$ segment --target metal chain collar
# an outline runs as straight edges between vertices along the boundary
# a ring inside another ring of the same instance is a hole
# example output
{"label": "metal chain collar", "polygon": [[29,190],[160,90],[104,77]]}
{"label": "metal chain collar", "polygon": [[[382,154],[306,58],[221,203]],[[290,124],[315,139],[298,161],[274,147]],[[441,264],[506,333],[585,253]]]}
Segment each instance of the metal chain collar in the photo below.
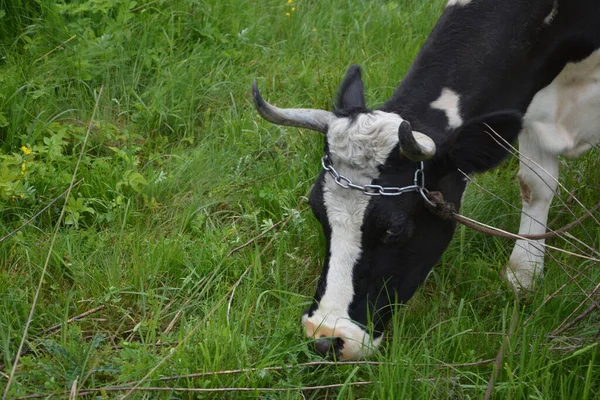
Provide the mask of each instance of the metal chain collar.
{"label": "metal chain collar", "polygon": [[404,193],[416,191],[420,193],[423,198],[429,205],[433,205],[427,196],[427,190],[425,187],[424,162],[419,162],[419,168],[416,169],[414,176],[413,185],[402,187],[386,187],[378,185],[370,184],[362,186],[353,183],[351,179],[340,174],[336,171],[327,155],[324,155],[321,160],[322,165],[325,171],[329,172],[336,184],[343,188],[358,190],[369,196],[398,196]]}

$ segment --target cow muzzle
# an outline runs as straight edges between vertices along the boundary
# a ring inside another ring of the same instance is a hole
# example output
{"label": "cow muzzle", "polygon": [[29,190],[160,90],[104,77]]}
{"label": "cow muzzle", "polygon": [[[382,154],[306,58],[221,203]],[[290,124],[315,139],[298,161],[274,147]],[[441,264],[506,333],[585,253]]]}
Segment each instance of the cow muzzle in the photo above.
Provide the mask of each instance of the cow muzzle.
{"label": "cow muzzle", "polygon": [[306,336],[310,340],[315,351],[324,357],[328,358],[332,358],[338,361],[355,360],[367,357],[372,354],[382,341],[383,334],[374,338],[364,329],[352,321],[348,318],[328,316],[324,318],[320,318],[315,314],[310,317],[305,314],[302,318],[302,322]]}

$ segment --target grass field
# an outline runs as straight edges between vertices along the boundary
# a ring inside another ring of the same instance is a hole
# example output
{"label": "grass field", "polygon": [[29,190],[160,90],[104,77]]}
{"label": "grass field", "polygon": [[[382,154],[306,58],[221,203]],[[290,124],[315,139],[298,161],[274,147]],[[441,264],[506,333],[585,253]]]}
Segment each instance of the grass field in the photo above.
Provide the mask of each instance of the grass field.
{"label": "grass field", "polygon": [[[495,399],[595,399],[600,388],[599,311],[578,318],[598,301],[599,263],[550,250],[545,279],[531,292],[517,299],[498,275],[512,250],[510,241],[488,237],[460,227],[438,266],[408,305],[399,306],[380,351],[366,363],[329,364],[309,351],[300,328],[300,317],[314,292],[323,260],[324,240],[305,199],[320,166],[323,137],[312,132],[274,126],[262,121],[252,107],[250,85],[256,78],[266,98],[280,106],[329,108],[345,69],[354,62],[364,66],[368,103],[376,107],[391,95],[444,7],[444,1],[188,0],[163,1],[93,0],[82,1],[0,0],[0,389],[5,397],[174,398],[266,398],[481,399],[490,386]],[[515,178],[518,162],[511,158],[499,169],[474,179],[501,200],[470,184],[462,212],[468,216],[514,232],[518,224],[520,202]],[[563,166],[562,183],[589,209],[599,200],[598,149]],[[571,233],[590,247],[581,249],[557,239],[548,244],[590,256],[600,245],[600,226],[589,221]],[[562,226],[584,212],[564,191],[551,210],[552,227]],[[53,203],[75,181],[74,190]],[[15,368],[15,360],[26,331],[26,338]]]}

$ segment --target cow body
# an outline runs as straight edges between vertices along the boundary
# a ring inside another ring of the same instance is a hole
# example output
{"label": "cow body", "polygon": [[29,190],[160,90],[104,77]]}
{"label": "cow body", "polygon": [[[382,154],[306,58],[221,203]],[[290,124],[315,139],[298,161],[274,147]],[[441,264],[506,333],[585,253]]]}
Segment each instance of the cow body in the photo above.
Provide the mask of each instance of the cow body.
{"label": "cow body", "polygon": [[[279,124],[306,127],[326,133],[325,153],[335,173],[326,167],[316,180],[309,200],[314,213],[321,223],[327,240],[325,263],[313,304],[302,317],[307,336],[316,338],[316,348],[321,354],[333,353],[340,359],[358,358],[367,354],[379,344],[392,303],[408,301],[446,248],[454,233],[454,223],[431,214],[423,190],[411,189],[400,195],[378,195],[364,189],[374,184],[388,192],[418,185],[422,173],[426,190],[441,192],[446,200],[459,207],[466,183],[463,173],[483,172],[497,165],[507,154],[509,145],[523,128],[520,145],[527,158],[521,160],[520,180],[523,192],[524,215],[520,233],[544,230],[556,172],[556,156],[582,151],[590,146],[600,127],[597,109],[600,100],[598,49],[600,45],[600,9],[595,0],[543,0],[539,1],[451,0],[404,79],[391,98],[375,111],[367,110],[359,67],[350,68],[340,88],[335,111],[278,109],[265,103],[255,89],[256,107],[266,119]],[[535,272],[543,264],[543,242],[518,242],[511,258],[508,279],[513,284],[528,287]],[[548,178],[540,178],[540,168],[549,169]],[[527,111],[523,125],[521,115]]]}

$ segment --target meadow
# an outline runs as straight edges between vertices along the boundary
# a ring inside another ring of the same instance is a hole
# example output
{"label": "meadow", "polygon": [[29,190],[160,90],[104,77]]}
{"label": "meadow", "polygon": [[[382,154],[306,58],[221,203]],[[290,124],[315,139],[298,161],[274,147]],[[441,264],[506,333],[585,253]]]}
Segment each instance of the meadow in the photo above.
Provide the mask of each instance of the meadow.
{"label": "meadow", "polygon": [[[554,250],[548,251],[546,274],[533,291],[515,296],[500,276],[513,243],[458,227],[452,243],[424,285],[407,305],[399,305],[380,351],[367,361],[340,363],[323,360],[309,349],[301,331],[300,317],[314,293],[324,258],[324,237],[305,200],[320,167],[324,137],[311,131],[269,125],[256,114],[251,101],[251,82],[256,79],[266,99],[280,106],[330,109],[339,83],[350,63],[363,65],[368,104],[375,106],[387,99],[401,80],[445,5],[445,1],[189,0],[0,0],[0,392],[7,398],[106,398],[480,399],[595,399],[600,388],[600,317],[598,310],[600,228],[592,219],[570,232],[588,247],[553,238],[547,243],[590,259]],[[515,233],[519,219],[518,161],[513,156],[493,172],[473,177],[461,213]],[[551,227],[563,226],[598,202],[600,158],[596,148],[575,161],[561,161],[563,189],[550,212]]]}

